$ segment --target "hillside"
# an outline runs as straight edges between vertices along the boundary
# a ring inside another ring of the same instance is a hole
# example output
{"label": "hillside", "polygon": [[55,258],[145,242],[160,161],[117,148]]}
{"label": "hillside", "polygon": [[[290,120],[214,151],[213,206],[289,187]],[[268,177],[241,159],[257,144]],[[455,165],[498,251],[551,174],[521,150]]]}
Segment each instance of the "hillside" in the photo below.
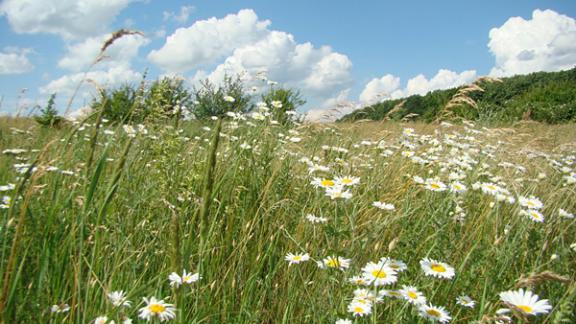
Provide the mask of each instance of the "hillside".
{"label": "hillside", "polygon": [[[473,91],[468,96],[475,101],[477,108],[464,104],[456,108],[454,117],[462,117],[467,119],[494,122],[508,122],[523,119],[530,119],[550,123],[558,123],[576,120],[576,68],[567,71],[555,72],[541,72],[501,79],[502,82],[477,81],[477,85],[485,91]],[[423,96],[415,95],[405,98],[386,101],[360,109],[342,117],[339,121],[353,121],[365,119],[374,120],[390,119],[397,120],[408,118],[430,122],[438,119],[443,109],[453,97],[463,87],[450,89],[433,91]]]}

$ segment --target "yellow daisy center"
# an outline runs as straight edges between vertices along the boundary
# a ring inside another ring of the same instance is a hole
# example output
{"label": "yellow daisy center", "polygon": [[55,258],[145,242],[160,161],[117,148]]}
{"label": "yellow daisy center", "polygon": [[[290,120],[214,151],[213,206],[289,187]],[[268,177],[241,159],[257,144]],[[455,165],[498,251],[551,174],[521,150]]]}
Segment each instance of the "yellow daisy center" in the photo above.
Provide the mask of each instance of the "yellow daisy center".
{"label": "yellow daisy center", "polygon": [[541,218],[541,217],[538,213],[532,212],[531,213],[532,217],[538,220],[542,219]]}
{"label": "yellow daisy center", "polygon": [[343,178],[341,182],[344,184],[348,184],[352,183],[352,179],[348,178]]}
{"label": "yellow daisy center", "polygon": [[183,281],[187,282],[185,281],[191,281],[192,278],[189,276],[185,276],[183,277]]}
{"label": "yellow daisy center", "polygon": [[299,255],[297,255],[293,257],[293,260],[296,261],[301,261],[302,259],[303,258]]}
{"label": "yellow daisy center", "polygon": [[459,185],[454,185],[454,187],[456,190],[460,190],[463,188]]}
{"label": "yellow daisy center", "polygon": [[154,314],[158,314],[163,313],[166,309],[166,307],[160,304],[152,304],[148,306],[150,307],[149,308],[150,312]]}
{"label": "yellow daisy center", "polygon": [[434,309],[429,309],[425,311],[427,312],[426,313],[431,316],[434,317],[441,317],[441,313],[438,311]]}
{"label": "yellow daisy center", "polygon": [[519,306],[515,306],[520,309],[524,312],[529,314],[533,313],[533,308],[529,306],[525,305],[517,305]]}
{"label": "yellow daisy center", "polygon": [[326,180],[321,181],[321,185],[325,187],[330,187],[335,185],[334,181],[329,179],[324,179]]}
{"label": "yellow daisy center", "polygon": [[339,267],[339,263],[337,259],[330,258],[332,259],[329,259],[326,263],[327,266],[333,268]]}
{"label": "yellow daisy center", "polygon": [[442,265],[440,264],[433,264],[431,267],[431,268],[433,271],[442,273],[446,272],[446,268]]}
{"label": "yellow daisy center", "polygon": [[439,184],[435,183],[431,183],[431,188],[436,189],[440,189],[441,187]]}
{"label": "yellow daisy center", "polygon": [[496,187],[492,185],[488,185],[487,188],[490,190],[496,190]]}
{"label": "yellow daisy center", "polygon": [[363,313],[364,309],[361,307],[358,306],[354,308],[354,312],[357,313]]}
{"label": "yellow daisy center", "polygon": [[383,279],[387,277],[387,275],[385,271],[381,270],[374,270],[370,273],[375,277],[381,279]]}
{"label": "yellow daisy center", "polygon": [[417,295],[415,292],[409,291],[407,294],[409,298],[413,299],[417,299],[418,296]]}

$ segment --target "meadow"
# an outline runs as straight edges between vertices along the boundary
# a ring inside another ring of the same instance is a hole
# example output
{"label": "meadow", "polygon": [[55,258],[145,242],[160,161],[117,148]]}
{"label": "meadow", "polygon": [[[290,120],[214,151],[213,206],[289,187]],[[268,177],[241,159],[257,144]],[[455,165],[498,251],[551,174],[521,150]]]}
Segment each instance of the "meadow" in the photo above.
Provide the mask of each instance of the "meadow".
{"label": "meadow", "polygon": [[[430,321],[465,323],[523,322],[576,323],[576,230],[574,216],[576,209],[576,128],[574,124],[554,125],[526,122],[499,128],[470,123],[364,122],[351,123],[275,125],[268,119],[237,116],[230,118],[177,124],[155,123],[129,126],[103,121],[78,123],[57,129],[41,127],[28,119],[0,118],[0,185],[2,200],[0,212],[0,309],[4,323],[111,323],[131,323],[166,320],[181,323],[422,323]],[[539,299],[518,300],[519,289],[537,294]]]}

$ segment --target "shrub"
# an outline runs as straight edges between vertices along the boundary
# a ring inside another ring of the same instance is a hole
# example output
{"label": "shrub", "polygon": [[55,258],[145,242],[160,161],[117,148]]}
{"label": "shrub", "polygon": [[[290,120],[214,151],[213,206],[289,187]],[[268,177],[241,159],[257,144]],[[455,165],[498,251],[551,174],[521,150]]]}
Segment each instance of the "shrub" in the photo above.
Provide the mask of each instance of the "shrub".
{"label": "shrub", "polygon": [[[193,91],[194,103],[191,109],[191,113],[198,119],[206,119],[212,116],[224,117],[227,112],[237,112],[244,113],[252,110],[251,97],[245,91],[243,82],[239,76],[234,77],[225,76],[222,85],[218,86],[211,82],[207,79],[201,82],[200,88],[195,87]],[[233,103],[224,99],[228,96],[234,98]]]}
{"label": "shrub", "polygon": [[41,125],[45,127],[60,127],[64,121],[64,117],[58,116],[56,108],[54,107],[56,94],[52,94],[49,99],[46,106],[40,112],[41,114],[37,116],[34,116],[34,120]]}
{"label": "shrub", "polygon": [[290,112],[294,112],[300,106],[304,105],[306,102],[301,96],[300,92],[297,90],[280,88],[276,89],[272,87],[269,91],[262,95],[262,100],[271,110],[273,119],[274,119],[283,124],[289,123],[291,119],[290,116]]}

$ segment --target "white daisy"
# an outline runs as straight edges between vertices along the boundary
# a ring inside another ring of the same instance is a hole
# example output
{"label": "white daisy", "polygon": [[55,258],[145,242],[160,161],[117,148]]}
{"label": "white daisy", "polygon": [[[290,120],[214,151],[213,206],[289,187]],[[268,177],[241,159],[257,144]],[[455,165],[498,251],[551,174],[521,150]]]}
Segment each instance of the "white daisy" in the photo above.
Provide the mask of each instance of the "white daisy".
{"label": "white daisy", "polygon": [[527,197],[520,196],[519,199],[519,204],[524,207],[531,209],[540,209],[543,207],[543,203],[537,198],[533,196],[527,198]]}
{"label": "white daisy", "polygon": [[124,291],[115,291],[108,293],[107,296],[112,304],[117,307],[123,306],[124,307],[129,307],[131,306],[131,302],[127,300],[126,295],[125,297]]}
{"label": "white daisy", "polygon": [[165,303],[162,299],[158,300],[154,297],[148,298],[143,298],[146,305],[139,310],[139,318],[149,321],[156,317],[162,322],[175,318],[175,309],[172,304]]}
{"label": "white daisy", "polygon": [[386,210],[390,211],[395,209],[395,206],[392,204],[382,202],[378,201],[374,201],[372,205],[377,208],[384,210]]}
{"label": "white daisy", "polygon": [[428,258],[426,258],[422,260],[421,259],[420,264],[422,269],[426,275],[441,278],[447,279],[451,279],[455,274],[454,268],[449,265],[445,263],[436,261]]}
{"label": "white daisy", "polygon": [[399,291],[406,300],[410,303],[416,305],[425,304],[427,300],[425,296],[419,291],[418,291],[416,287],[403,285],[403,288]]}
{"label": "white daisy", "polygon": [[500,293],[500,299],[505,303],[519,310],[524,314],[529,315],[547,314],[552,308],[547,299],[539,300],[539,296],[534,294],[531,291],[520,289],[516,291],[508,291]]}
{"label": "white daisy", "polygon": [[380,286],[390,284],[396,282],[397,280],[396,272],[385,263],[381,262],[375,263],[370,261],[363,269],[362,267],[363,274],[367,281],[372,285],[376,286]]}
{"label": "white daisy", "polygon": [[358,302],[352,302],[352,303],[348,305],[348,312],[352,313],[355,317],[356,316],[362,317],[370,314],[372,310],[372,308],[371,304]]}
{"label": "white daisy", "polygon": [[429,305],[424,304],[420,306],[419,310],[422,317],[443,323],[450,322],[451,318],[447,311],[446,311],[444,307],[432,306],[434,305],[428,304]]}
{"label": "white daisy", "polygon": [[475,306],[475,301],[468,296],[464,295],[456,298],[456,300],[457,304],[458,304],[465,307],[472,308]]}
{"label": "white daisy", "polygon": [[323,269],[330,268],[342,270],[346,270],[350,265],[350,259],[346,259],[341,257],[339,257],[330,256],[320,261],[317,262],[318,267]]}
{"label": "white daisy", "polygon": [[299,253],[295,254],[289,253],[285,256],[285,260],[289,262],[289,266],[293,264],[298,264],[302,262],[308,261],[309,259],[310,258],[308,253]]}

